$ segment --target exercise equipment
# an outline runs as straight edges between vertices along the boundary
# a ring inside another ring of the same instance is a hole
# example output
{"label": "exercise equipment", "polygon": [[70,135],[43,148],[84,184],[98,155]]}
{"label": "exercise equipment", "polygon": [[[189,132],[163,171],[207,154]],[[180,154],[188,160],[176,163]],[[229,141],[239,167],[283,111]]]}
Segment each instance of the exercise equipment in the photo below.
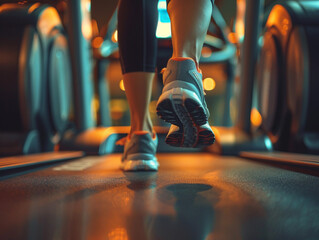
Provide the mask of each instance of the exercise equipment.
{"label": "exercise equipment", "polygon": [[1,62],[0,67],[0,109],[1,113],[0,124],[0,155],[26,154],[53,150],[55,144],[59,142],[65,131],[69,126],[71,110],[71,76],[68,43],[57,11],[52,6],[37,4],[4,4],[0,6],[0,30],[1,34],[0,41]]}
{"label": "exercise equipment", "polygon": [[255,78],[255,68],[258,57],[258,40],[260,35],[262,23],[260,16],[262,16],[263,12],[264,0],[246,0],[245,29],[245,37],[240,52],[240,77],[239,96],[237,99],[237,107],[238,115],[234,126],[230,127],[224,127],[216,128],[216,143],[206,149],[216,154],[229,155],[237,155],[243,151],[271,151],[273,147],[269,138],[263,131],[252,131],[251,122],[251,114],[254,82]]}
{"label": "exercise equipment", "polygon": [[[70,43],[70,56],[72,64],[74,103],[74,114],[75,128],[68,131],[64,136],[59,145],[59,150],[83,151],[88,154],[102,155],[113,152],[116,147],[115,143],[118,138],[118,130],[110,129],[102,125],[109,125],[108,112],[100,113],[100,116],[107,116],[103,120],[101,127],[97,127],[96,117],[96,112],[92,105],[94,98],[93,69],[93,65],[91,47],[91,40],[92,34],[90,10],[90,5],[77,0],[67,0],[68,6],[73,6],[68,8],[68,34]],[[101,89],[97,90],[101,93],[102,89],[107,90],[103,75],[102,76],[103,68],[108,65],[102,62],[97,67],[98,75],[96,81]],[[101,98],[107,98],[107,94],[102,92]],[[109,54],[100,57],[98,58],[105,58]],[[95,56],[100,55],[96,53]]]}
{"label": "exercise equipment", "polygon": [[318,111],[319,107],[319,84],[318,80],[319,76],[319,59],[318,55],[319,51],[318,43],[319,39],[319,1],[289,1],[283,2],[274,6],[271,11],[266,24],[258,67],[257,82],[258,105],[263,121],[261,128],[270,136],[276,150],[310,153],[319,153],[319,115]]}

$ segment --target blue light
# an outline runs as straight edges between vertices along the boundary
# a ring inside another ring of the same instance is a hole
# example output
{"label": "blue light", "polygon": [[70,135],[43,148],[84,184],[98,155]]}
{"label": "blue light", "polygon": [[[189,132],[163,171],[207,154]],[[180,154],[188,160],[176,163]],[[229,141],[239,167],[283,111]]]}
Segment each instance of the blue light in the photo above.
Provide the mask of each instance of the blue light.
{"label": "blue light", "polygon": [[168,16],[166,5],[166,0],[159,0],[158,5],[158,24],[156,34],[157,38],[170,38],[171,36],[171,28],[169,14]]}

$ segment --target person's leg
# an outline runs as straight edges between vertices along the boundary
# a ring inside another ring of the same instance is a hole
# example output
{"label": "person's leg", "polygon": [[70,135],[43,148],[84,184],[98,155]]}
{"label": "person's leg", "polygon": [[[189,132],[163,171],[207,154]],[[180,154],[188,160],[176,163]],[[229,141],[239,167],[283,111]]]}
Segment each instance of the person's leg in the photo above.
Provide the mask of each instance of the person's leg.
{"label": "person's leg", "polygon": [[154,77],[154,73],[142,72],[131,72],[123,75],[124,84],[125,88],[126,96],[128,100],[130,110],[131,122],[131,133],[137,131],[145,131],[152,132],[152,122],[150,116],[149,110],[148,109],[151,96],[152,88],[152,82]]}
{"label": "person's leg", "polygon": [[215,136],[208,122],[209,112],[204,97],[204,93],[201,72],[199,68],[199,60],[201,55],[201,51],[210,21],[212,12],[212,0],[172,0],[168,1],[168,11],[171,21],[173,52],[172,58],[168,61],[167,66],[163,73],[164,88],[157,104],[157,113],[163,120],[172,124],[169,132],[166,138],[166,143],[174,146],[187,147],[197,147],[214,144]]}
{"label": "person's leg", "polygon": [[197,66],[201,55],[201,51],[210,21],[212,13],[212,4],[211,0],[170,0],[168,4],[167,8],[171,21],[173,52],[173,57],[188,57],[193,59],[196,62]]}
{"label": "person's leg", "polygon": [[155,35],[157,23],[157,0],[121,0],[119,5],[118,16],[118,37],[120,50],[121,62],[125,90],[130,109],[131,119],[131,132],[144,130],[152,132],[152,123],[148,109],[150,100],[156,63],[157,40]]}
{"label": "person's leg", "polygon": [[122,168],[124,171],[147,170],[157,170],[158,164],[156,157],[156,153],[158,141],[156,136],[153,132],[151,118],[148,110],[152,89],[152,85],[156,63],[157,40],[155,35],[158,20],[157,13],[157,0],[121,0],[119,5],[118,16],[118,35],[120,54],[120,58],[126,95],[129,103],[131,118],[131,131],[128,137],[124,139],[124,152],[122,156]]}

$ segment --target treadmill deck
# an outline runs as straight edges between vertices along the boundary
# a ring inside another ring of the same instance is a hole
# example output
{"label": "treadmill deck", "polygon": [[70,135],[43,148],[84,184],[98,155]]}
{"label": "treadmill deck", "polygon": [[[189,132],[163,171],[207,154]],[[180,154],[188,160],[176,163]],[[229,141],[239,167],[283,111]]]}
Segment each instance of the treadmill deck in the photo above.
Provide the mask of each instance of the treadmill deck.
{"label": "treadmill deck", "polygon": [[319,239],[319,177],[234,157],[224,157],[203,153],[189,154],[158,154],[160,165],[159,172],[135,172],[124,173],[119,169],[120,161],[120,153],[101,157],[88,157],[48,166],[22,173],[0,176],[0,233],[1,239],[61,239],[148,240],[176,240],[255,239]]}

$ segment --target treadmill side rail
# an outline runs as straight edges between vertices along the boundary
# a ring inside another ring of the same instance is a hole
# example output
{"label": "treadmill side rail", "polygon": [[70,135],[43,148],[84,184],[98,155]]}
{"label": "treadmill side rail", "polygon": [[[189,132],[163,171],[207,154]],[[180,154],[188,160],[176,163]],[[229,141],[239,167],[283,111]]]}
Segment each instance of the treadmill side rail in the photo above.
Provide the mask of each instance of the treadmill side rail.
{"label": "treadmill side rail", "polygon": [[285,163],[283,164],[302,166],[314,168],[319,168],[319,157],[318,155],[298,154],[294,153],[278,152],[240,152],[240,157],[256,160],[268,162],[279,163]]}
{"label": "treadmill side rail", "polygon": [[25,156],[19,156],[0,158],[0,172],[2,172],[8,170],[16,169],[21,168],[37,165],[39,165],[56,162],[61,161],[69,160],[79,158],[84,156],[84,152],[47,152],[49,153],[33,154]]}

